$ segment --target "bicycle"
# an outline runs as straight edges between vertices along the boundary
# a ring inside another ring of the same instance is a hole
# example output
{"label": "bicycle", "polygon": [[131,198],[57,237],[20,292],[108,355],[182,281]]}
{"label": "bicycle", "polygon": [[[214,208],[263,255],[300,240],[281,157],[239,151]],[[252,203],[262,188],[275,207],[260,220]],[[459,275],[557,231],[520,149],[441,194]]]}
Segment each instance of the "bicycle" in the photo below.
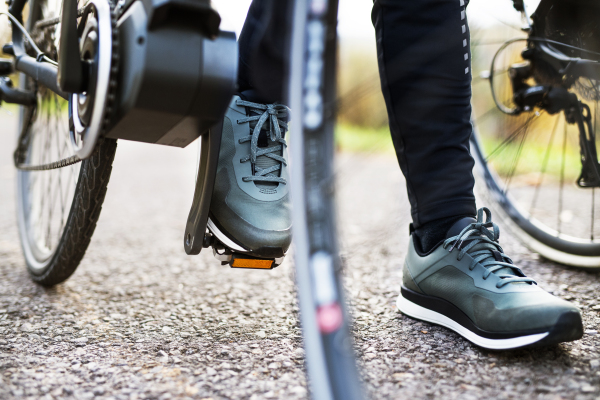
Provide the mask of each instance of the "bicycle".
{"label": "bicycle", "polygon": [[[219,30],[220,17],[207,0],[190,1],[182,0],[150,1],[121,0],[117,3],[106,0],[10,0],[7,16],[12,24],[12,42],[3,45],[3,52],[14,59],[0,61],[0,96],[3,101],[20,105],[20,126],[14,161],[17,170],[18,229],[28,271],[34,282],[50,287],[70,277],[84,256],[99,217],[119,139],[184,147],[200,137],[201,149],[195,192],[184,235],[184,247],[187,254],[198,254],[203,248],[212,247],[215,258],[232,267],[271,269],[280,264],[283,258],[263,259],[239,251],[215,239],[208,216],[220,145],[220,123],[235,89],[237,54],[235,34]],[[290,32],[292,69],[290,75],[291,104],[299,113],[294,123],[294,159],[299,160],[293,172],[294,207],[297,279],[309,375],[315,399],[356,399],[362,397],[349,332],[349,320],[339,276],[341,266],[336,246],[331,163],[323,169],[321,159],[332,160],[334,112],[335,86],[337,1],[294,1],[294,22]],[[18,89],[8,75],[20,73]]]}
{"label": "bicycle", "polygon": [[[543,0],[530,17],[522,1],[515,1],[515,8],[521,12],[525,35],[505,41],[474,36],[472,40],[474,70],[479,69],[473,84],[474,132],[471,142],[472,152],[476,160],[476,186],[483,199],[494,208],[494,213],[522,242],[545,258],[567,265],[590,268],[600,268],[600,244],[598,234],[595,189],[600,186],[600,166],[597,155],[600,69],[599,24],[600,9],[597,2],[585,1]],[[491,55],[490,69],[485,63]],[[566,186],[569,181],[576,185]]]}

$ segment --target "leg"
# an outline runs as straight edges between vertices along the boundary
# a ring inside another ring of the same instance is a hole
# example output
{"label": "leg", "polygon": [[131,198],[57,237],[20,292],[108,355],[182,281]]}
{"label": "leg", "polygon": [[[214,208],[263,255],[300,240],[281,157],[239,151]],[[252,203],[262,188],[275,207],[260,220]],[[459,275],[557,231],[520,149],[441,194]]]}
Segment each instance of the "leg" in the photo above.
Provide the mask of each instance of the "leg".
{"label": "leg", "polygon": [[376,30],[378,58],[382,88],[386,102],[392,137],[400,166],[406,178],[414,226],[418,231],[431,224],[444,226],[433,230],[444,231],[427,241],[430,247],[442,239],[446,231],[458,217],[477,214],[473,192],[474,179],[472,173],[474,162],[469,151],[469,140],[472,129],[470,121],[471,79],[470,67],[469,34],[463,0],[423,0],[415,1],[393,0],[376,0],[371,17]]}
{"label": "leg", "polygon": [[251,5],[239,39],[239,61],[238,88],[239,92],[249,92],[247,97],[252,97],[254,101],[265,103],[281,102],[285,98],[287,87],[285,55],[287,51],[286,42],[287,30],[286,26],[291,2],[282,0],[253,0]]}
{"label": "leg", "polygon": [[291,221],[288,188],[287,156],[285,135],[287,130],[288,109],[280,103],[285,97],[286,80],[285,45],[287,0],[253,0],[239,40],[239,59],[238,92],[233,98],[223,120],[221,145],[216,179],[210,209],[208,225],[210,231],[218,241],[219,260],[235,265],[235,258],[246,260],[241,264],[250,268],[257,263],[271,267],[279,264],[285,255],[291,242]]}
{"label": "leg", "polygon": [[507,349],[536,344],[541,345],[579,339],[584,334],[579,309],[539,289],[513,262],[504,252],[498,241],[500,229],[492,222],[490,210],[480,209],[475,220],[474,181],[472,171],[474,162],[469,153],[471,80],[468,30],[465,13],[465,0],[376,0],[373,19],[377,32],[379,62],[383,90],[389,114],[391,131],[401,167],[406,177],[416,231],[411,237],[403,272],[401,292],[397,303],[399,310],[410,316],[448,327],[479,346],[492,349]]}

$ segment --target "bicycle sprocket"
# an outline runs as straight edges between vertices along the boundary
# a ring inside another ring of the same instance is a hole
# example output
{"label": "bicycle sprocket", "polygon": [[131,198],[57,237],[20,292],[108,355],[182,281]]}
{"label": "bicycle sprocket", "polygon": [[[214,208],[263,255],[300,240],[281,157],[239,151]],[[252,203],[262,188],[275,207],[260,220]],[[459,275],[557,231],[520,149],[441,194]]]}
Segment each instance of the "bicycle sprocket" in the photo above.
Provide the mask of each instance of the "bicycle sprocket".
{"label": "bicycle sprocket", "polygon": [[114,4],[106,0],[91,0],[86,6],[82,16],[78,31],[80,35],[80,50],[82,59],[89,69],[88,90],[78,94],[72,94],[69,103],[70,133],[72,146],[76,155],[82,159],[88,158],[93,152],[98,141],[110,127],[113,116],[117,85],[117,76],[119,65],[119,43]]}

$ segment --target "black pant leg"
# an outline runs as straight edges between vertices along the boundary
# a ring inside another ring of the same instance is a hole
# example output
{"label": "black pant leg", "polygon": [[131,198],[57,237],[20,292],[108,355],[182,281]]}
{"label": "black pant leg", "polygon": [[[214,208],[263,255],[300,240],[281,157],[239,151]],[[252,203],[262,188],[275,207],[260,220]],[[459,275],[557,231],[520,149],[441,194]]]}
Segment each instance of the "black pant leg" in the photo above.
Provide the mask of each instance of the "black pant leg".
{"label": "black pant leg", "polygon": [[401,169],[405,175],[413,220],[416,228],[430,221],[457,215],[476,215],[476,209],[473,191],[474,180],[472,170],[474,163],[469,150],[469,139],[472,131],[471,118],[471,82],[469,36],[464,0],[375,0],[372,17],[376,32],[378,59],[382,89],[388,111],[391,134]]}
{"label": "black pant leg", "polygon": [[238,41],[239,50],[238,91],[242,92],[252,90],[256,100],[267,103],[280,102],[286,98],[287,86],[287,64],[286,59],[288,40],[288,24],[291,7],[291,0],[253,0],[248,12],[243,28]]}

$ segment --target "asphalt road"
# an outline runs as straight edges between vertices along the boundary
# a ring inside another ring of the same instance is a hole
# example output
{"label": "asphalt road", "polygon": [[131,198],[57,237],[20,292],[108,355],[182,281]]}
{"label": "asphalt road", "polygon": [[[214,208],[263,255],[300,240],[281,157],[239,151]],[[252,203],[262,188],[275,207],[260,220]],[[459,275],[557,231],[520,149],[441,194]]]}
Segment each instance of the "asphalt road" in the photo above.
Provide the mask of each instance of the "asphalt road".
{"label": "asphalt road", "polygon": [[[308,396],[291,258],[274,271],[242,271],[220,266],[208,250],[197,256],[187,256],[183,250],[183,231],[192,197],[196,156],[195,144],[184,150],[133,143],[120,142],[105,204],[94,238],[79,269],[67,282],[49,290],[36,285],[28,278],[18,242],[14,198],[14,172],[11,165],[14,119],[0,111],[0,398],[151,399],[187,398],[202,399],[302,399]],[[579,342],[532,350],[493,352],[475,347],[448,330],[399,315],[394,304],[401,278],[400,269],[407,244],[409,212],[402,176],[393,157],[369,155],[342,155],[338,161],[339,220],[347,286],[354,320],[355,342],[367,393],[375,399],[483,398],[600,399],[600,274],[566,268],[540,259],[503,232],[502,244],[522,268],[548,290],[581,306],[586,334]]]}

